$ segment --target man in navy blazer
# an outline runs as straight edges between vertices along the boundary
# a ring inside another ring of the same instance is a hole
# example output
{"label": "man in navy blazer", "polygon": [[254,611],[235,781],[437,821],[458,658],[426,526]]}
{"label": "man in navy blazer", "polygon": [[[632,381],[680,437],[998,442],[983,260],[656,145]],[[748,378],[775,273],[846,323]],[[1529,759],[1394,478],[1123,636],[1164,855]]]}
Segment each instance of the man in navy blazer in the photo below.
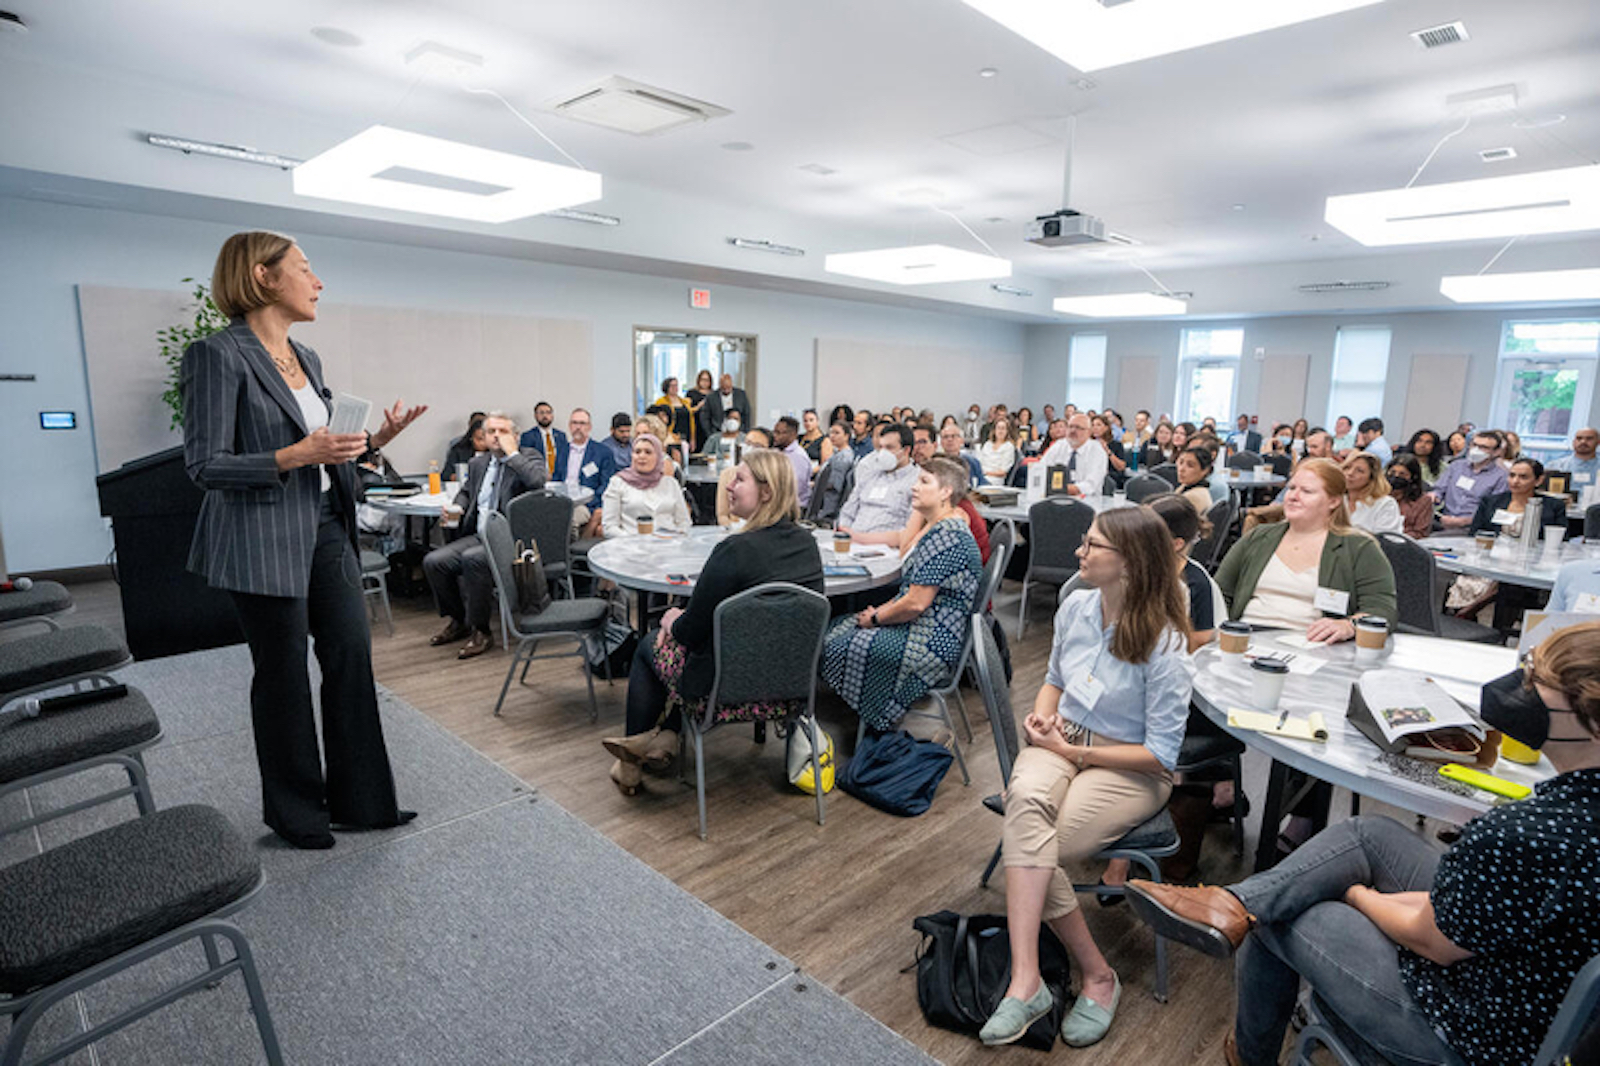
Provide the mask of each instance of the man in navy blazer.
{"label": "man in navy blazer", "polygon": [[521,450],[534,450],[544,462],[547,476],[555,476],[555,472],[562,462],[568,446],[568,436],[559,429],[553,428],[553,409],[549,403],[541,400],[536,404],[534,412],[536,425],[521,435],[519,443]]}
{"label": "man in navy blazer", "polygon": [[591,490],[591,501],[574,507],[573,522],[580,536],[600,537],[602,502],[606,488],[616,468],[611,450],[601,442],[589,439],[592,426],[590,412],[583,408],[575,408],[569,417],[568,444],[560,453],[553,481],[565,483],[569,496],[576,498],[578,488]]}
{"label": "man in navy blazer", "polygon": [[1253,452],[1260,455],[1262,446],[1262,438],[1260,433],[1250,428],[1250,416],[1246,414],[1240,414],[1237,419],[1237,431],[1229,436],[1228,443],[1230,448],[1234,454],[1244,451]]}

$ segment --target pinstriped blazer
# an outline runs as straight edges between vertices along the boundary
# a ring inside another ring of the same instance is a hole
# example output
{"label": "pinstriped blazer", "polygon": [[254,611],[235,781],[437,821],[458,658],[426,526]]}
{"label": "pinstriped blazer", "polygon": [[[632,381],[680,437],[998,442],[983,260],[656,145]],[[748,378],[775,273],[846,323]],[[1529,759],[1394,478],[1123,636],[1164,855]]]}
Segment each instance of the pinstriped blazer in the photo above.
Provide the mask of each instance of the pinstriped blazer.
{"label": "pinstriped blazer", "polygon": [[[316,465],[280,472],[273,453],[302,439],[308,432],[302,411],[272,359],[242,317],[220,332],[189,345],[183,356],[180,379],[184,408],[184,443],[186,472],[205,493],[187,565],[215,588],[254,594],[302,598],[307,594],[321,508],[320,474]],[[352,464],[328,467],[335,503],[354,544],[356,485]],[[311,348],[290,342],[313,388],[324,395],[320,359]]]}

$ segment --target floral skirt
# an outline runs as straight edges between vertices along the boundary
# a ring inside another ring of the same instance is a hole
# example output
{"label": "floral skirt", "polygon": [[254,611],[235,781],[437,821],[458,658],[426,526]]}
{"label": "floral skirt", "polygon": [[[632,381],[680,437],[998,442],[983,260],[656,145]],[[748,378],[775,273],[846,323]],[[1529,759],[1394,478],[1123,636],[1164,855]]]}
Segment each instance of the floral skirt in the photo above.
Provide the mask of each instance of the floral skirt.
{"label": "floral skirt", "polygon": [[[653,666],[656,674],[668,691],[668,698],[663,711],[663,720],[677,710],[686,715],[698,717],[704,713],[706,698],[691,699],[683,696],[679,689],[688,653],[669,633],[653,653]],[[805,701],[777,701],[718,706],[714,716],[714,724],[779,720],[803,713],[805,709]]]}

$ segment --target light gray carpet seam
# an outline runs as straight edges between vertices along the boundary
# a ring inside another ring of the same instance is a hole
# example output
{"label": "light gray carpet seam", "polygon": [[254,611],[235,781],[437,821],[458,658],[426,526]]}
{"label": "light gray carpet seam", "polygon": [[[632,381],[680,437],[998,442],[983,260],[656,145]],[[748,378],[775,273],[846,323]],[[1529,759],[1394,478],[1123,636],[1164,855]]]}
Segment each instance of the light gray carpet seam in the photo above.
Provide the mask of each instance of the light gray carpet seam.
{"label": "light gray carpet seam", "polygon": [[743,1010],[785,985],[785,984],[800,971],[796,970],[782,975],[771,985],[759,991],[697,1031],[684,1039],[650,1062],[647,1066],[657,1066],[671,1058],[675,1053],[691,1044]]}

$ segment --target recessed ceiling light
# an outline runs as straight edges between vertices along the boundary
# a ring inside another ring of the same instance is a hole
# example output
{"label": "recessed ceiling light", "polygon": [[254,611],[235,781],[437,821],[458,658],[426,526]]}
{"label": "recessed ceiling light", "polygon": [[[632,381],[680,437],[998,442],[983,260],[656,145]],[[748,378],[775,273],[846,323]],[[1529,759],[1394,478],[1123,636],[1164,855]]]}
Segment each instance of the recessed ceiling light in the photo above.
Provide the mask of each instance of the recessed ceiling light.
{"label": "recessed ceiling light", "polygon": [[1181,51],[1307,21],[1377,3],[1382,0],[1213,0],[1203,5],[1190,0],[1142,0],[1136,3],[1107,4],[1102,0],[1056,0],[1050,4],[1032,0],[964,0],[967,4],[1081,71],[1091,71]]}
{"label": "recessed ceiling light", "polygon": [[809,163],[798,166],[798,169],[821,176],[828,176],[837,173],[837,169],[818,163]]}
{"label": "recessed ceiling light", "polygon": [[720,146],[724,150],[736,152],[745,152],[754,150],[755,146],[752,143],[740,141],[723,142]]}
{"label": "recessed ceiling light", "polygon": [[999,72],[996,68],[986,67],[979,70],[978,73],[981,78],[990,79],[996,77]]}
{"label": "recessed ceiling light", "polygon": [[847,253],[835,253],[825,256],[826,272],[901,285],[909,285],[1002,278],[1011,276],[1011,264],[1008,260],[942,245],[924,245]]}
{"label": "recessed ceiling light", "polygon": [[[387,127],[377,124],[296,167],[292,175],[297,195],[494,223],[499,223],[596,200],[602,196],[602,178],[598,173]],[[460,187],[444,188],[381,176],[396,169],[486,188],[483,192]]]}
{"label": "recessed ceiling light", "polygon": [[1060,297],[1053,300],[1052,307],[1059,312],[1086,317],[1108,318],[1169,316],[1185,314],[1188,306],[1185,300],[1148,292],[1138,292],[1076,297]]}
{"label": "recessed ceiling light", "polygon": [[1446,276],[1441,279],[1440,292],[1453,301],[1464,303],[1559,301],[1600,299],[1600,268],[1580,269],[1483,275]]}
{"label": "recessed ceiling light", "polygon": [[1242,203],[1236,203],[1230,206],[1232,211],[1241,212],[1246,209],[1246,205]]}
{"label": "recessed ceiling light", "polygon": [[339,47],[359,47],[364,43],[362,38],[351,32],[337,27],[327,26],[318,26],[310,30],[311,35],[324,43]]}
{"label": "recessed ceiling light", "polygon": [[1328,197],[1324,219],[1364,245],[1373,246],[1440,242],[1600,229],[1600,163],[1517,175]]}

